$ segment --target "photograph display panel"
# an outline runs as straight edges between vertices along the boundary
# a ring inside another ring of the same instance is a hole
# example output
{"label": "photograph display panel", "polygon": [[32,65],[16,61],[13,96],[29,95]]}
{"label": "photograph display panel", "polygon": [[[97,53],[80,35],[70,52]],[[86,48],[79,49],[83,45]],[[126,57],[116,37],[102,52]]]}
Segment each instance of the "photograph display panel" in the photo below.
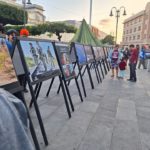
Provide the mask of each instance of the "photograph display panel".
{"label": "photograph display panel", "polygon": [[72,62],[76,62],[76,61],[75,48],[73,47],[71,47],[71,51],[70,56],[71,54],[71,60]]}
{"label": "photograph display panel", "polygon": [[23,52],[30,76],[32,80],[33,81],[37,81],[37,80],[45,77],[48,76],[52,75],[58,72],[59,70],[59,66],[56,57],[54,49],[52,43],[48,41],[43,41],[25,40],[20,40],[20,44],[23,51]]}
{"label": "photograph display panel", "polygon": [[103,48],[104,47],[97,47],[97,49],[101,57],[101,58],[105,58],[105,54]]}
{"label": "photograph display panel", "polygon": [[95,55],[95,59],[99,59],[101,56],[100,52],[97,47],[93,47],[94,55]]}
{"label": "photograph display panel", "polygon": [[57,51],[58,57],[63,73],[63,74],[66,80],[67,79],[71,77],[74,77],[75,76],[75,72],[73,68],[73,65],[71,60],[71,56],[69,51],[69,47],[68,44],[64,43],[55,43],[55,46]]}
{"label": "photograph display panel", "polygon": [[93,52],[92,51],[92,47],[88,45],[84,45],[86,55],[87,59],[88,62],[92,60],[94,60]]}
{"label": "photograph display panel", "polygon": [[87,59],[86,54],[84,48],[84,46],[80,44],[75,44],[76,53],[78,58],[78,63],[81,65],[87,63]]}
{"label": "photograph display panel", "polygon": [[2,86],[9,85],[9,84],[18,82],[18,80],[16,74],[11,57],[8,50],[5,38],[1,38],[0,36],[0,86]]}

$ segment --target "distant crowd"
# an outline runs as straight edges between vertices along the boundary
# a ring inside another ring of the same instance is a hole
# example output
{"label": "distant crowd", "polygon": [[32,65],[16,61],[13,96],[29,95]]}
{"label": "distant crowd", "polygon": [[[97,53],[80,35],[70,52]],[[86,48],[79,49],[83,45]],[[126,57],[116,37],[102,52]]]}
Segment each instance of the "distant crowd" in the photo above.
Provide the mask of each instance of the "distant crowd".
{"label": "distant crowd", "polygon": [[137,67],[139,70],[142,64],[143,68],[143,69],[147,69],[149,73],[150,71],[150,46],[148,45],[143,45],[142,44],[141,49],[139,45],[134,46],[132,43],[129,47],[120,47],[119,45],[115,45],[112,49],[111,47],[109,51],[109,55],[108,59],[111,65],[112,73],[111,77],[114,78],[115,76],[115,74],[118,79],[124,79],[127,66],[128,65],[129,65],[130,71],[130,75],[128,81],[135,82],[137,81],[136,71]]}

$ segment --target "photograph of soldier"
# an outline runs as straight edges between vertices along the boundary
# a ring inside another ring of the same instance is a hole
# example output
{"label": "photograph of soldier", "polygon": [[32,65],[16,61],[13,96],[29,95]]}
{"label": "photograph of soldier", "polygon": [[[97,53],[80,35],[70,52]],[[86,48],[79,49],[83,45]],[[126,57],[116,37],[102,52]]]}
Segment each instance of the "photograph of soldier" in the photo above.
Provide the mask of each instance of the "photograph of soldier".
{"label": "photograph of soldier", "polygon": [[15,82],[17,82],[18,81],[16,75],[12,61],[10,56],[9,53],[6,43],[5,39],[1,38],[0,39],[0,86],[1,86]]}
{"label": "photograph of soldier", "polygon": [[34,48],[32,43],[29,43],[30,47],[30,51],[33,57],[34,61],[35,64],[38,65],[38,56],[35,48]]}
{"label": "photograph of soldier", "polygon": [[45,71],[46,72],[47,71],[46,58],[44,53],[41,47],[42,46],[40,46],[38,41],[36,41],[37,49],[36,47],[39,57],[39,59],[43,64]]}
{"label": "photograph of soldier", "polygon": [[49,45],[47,49],[48,62],[49,64],[50,62],[51,67],[54,68],[55,68],[54,59],[53,55],[52,55]]}
{"label": "photograph of soldier", "polygon": [[53,46],[51,42],[44,41],[30,40],[29,41],[25,40],[20,40],[21,47],[24,54],[25,59],[27,64],[31,79],[33,80],[31,81],[35,81],[45,76],[45,74],[49,75],[50,74],[54,71],[59,70],[59,68],[55,53]]}

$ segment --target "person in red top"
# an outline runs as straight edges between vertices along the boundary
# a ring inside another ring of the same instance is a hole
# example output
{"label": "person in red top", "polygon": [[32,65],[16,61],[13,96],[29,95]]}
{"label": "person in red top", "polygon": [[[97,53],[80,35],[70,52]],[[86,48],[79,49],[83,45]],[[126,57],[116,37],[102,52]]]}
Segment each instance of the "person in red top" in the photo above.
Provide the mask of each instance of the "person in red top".
{"label": "person in red top", "polygon": [[126,59],[124,57],[120,60],[122,61],[119,63],[119,70],[120,68],[119,73],[119,78],[122,79],[125,77],[126,63]]}
{"label": "person in red top", "polygon": [[130,55],[129,59],[130,73],[130,79],[129,77],[128,81],[135,82],[137,81],[136,74],[136,66],[138,59],[138,52],[137,48],[134,47],[134,45],[130,45]]}

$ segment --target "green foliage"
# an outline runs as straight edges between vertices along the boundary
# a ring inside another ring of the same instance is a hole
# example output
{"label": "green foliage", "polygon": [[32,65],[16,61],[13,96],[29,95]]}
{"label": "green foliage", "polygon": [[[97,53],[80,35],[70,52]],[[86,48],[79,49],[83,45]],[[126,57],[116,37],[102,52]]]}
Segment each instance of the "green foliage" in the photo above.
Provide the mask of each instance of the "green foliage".
{"label": "green foliage", "polygon": [[[63,33],[65,32],[70,33],[75,33],[77,29],[74,26],[65,24],[66,23],[60,23],[56,22],[55,24],[55,22],[51,23],[47,22],[49,23],[42,24],[35,26],[26,26],[26,27],[29,31],[30,35],[37,35],[44,34],[46,32],[54,33],[58,32]],[[8,29],[12,29],[12,28],[18,31],[18,32],[24,27],[22,26],[5,26],[5,30],[7,31]]]}
{"label": "green foliage", "polygon": [[110,35],[107,35],[103,40],[102,38],[102,43],[105,44],[113,45],[114,43],[114,37]]}
{"label": "green foliage", "polygon": [[[7,24],[17,24],[15,25],[23,24],[24,22],[24,13],[23,9],[20,8],[15,6],[10,5],[4,2],[0,1],[0,23],[3,23],[4,25]],[[27,22],[27,12],[25,12],[25,22]]]}

